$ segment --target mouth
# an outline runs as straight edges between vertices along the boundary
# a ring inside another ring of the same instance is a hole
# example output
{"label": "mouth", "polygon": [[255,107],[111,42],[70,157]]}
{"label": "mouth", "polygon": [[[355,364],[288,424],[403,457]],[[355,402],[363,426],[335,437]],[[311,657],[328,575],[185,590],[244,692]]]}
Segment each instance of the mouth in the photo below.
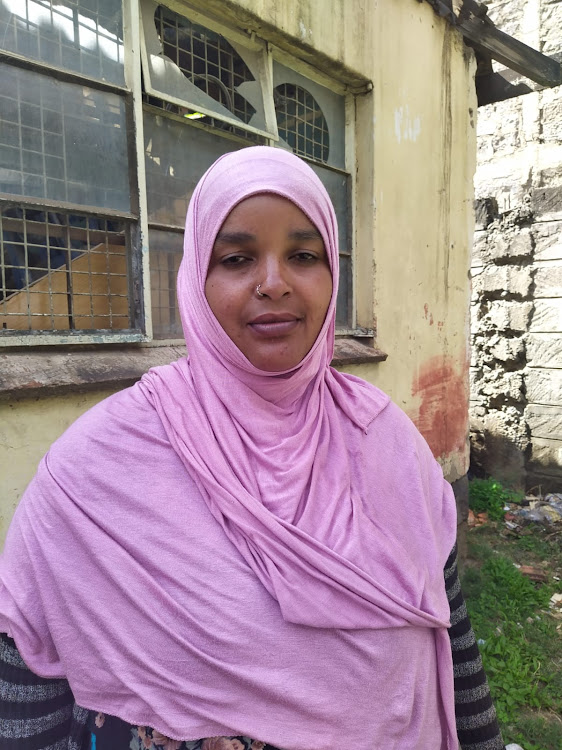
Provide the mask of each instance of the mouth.
{"label": "mouth", "polygon": [[286,335],[293,331],[299,324],[302,320],[298,316],[288,313],[268,313],[258,316],[249,322],[249,326],[256,334],[266,337],[273,337]]}

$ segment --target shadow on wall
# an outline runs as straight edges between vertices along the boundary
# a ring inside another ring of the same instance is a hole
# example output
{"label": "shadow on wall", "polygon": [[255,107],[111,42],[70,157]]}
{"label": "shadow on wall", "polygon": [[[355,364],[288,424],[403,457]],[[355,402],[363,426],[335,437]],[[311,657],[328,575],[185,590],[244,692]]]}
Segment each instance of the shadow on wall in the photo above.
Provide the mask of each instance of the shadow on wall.
{"label": "shadow on wall", "polygon": [[504,435],[492,432],[473,423],[471,427],[470,440],[470,475],[479,478],[494,477],[510,488],[538,495],[550,492],[562,492],[562,468],[560,461],[531,448],[530,442],[524,449],[519,442]]}

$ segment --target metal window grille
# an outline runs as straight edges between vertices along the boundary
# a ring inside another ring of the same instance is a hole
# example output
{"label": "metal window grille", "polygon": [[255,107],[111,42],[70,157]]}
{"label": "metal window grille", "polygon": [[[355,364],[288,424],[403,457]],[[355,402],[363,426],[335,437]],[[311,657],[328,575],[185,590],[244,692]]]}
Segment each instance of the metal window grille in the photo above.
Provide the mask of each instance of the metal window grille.
{"label": "metal window grille", "polygon": [[183,338],[183,334],[176,293],[176,280],[183,253],[183,233],[179,232],[162,231],[149,229],[150,262],[151,300],[153,334],[156,339],[175,338]]}
{"label": "metal window grille", "polygon": [[186,18],[159,5],[155,13],[155,22],[158,35],[162,43],[164,54],[176,64],[187,78],[195,85],[226,108],[245,123],[249,123],[256,110],[236,89],[242,83],[255,80],[246,64],[224,37],[204,27],[191,22]]}
{"label": "metal window grille", "polygon": [[[9,194],[106,207],[126,211],[130,208],[129,181],[127,173],[125,103],[121,97],[88,87],[57,81],[45,75],[0,63],[0,163],[3,168],[0,172],[0,191]],[[96,159],[90,159],[96,151]]]}
{"label": "metal window grille", "polygon": [[322,163],[328,163],[330,144],[328,126],[322,110],[312,95],[302,87],[292,84],[281,84],[274,89],[274,99],[279,135],[293,150],[297,154]]}
{"label": "metal window grille", "polygon": [[123,83],[123,38],[121,8],[121,0],[21,0],[3,0],[0,4],[0,47],[23,56],[97,78],[105,79],[117,83]]}
{"label": "metal window grille", "polygon": [[0,205],[0,333],[10,331],[118,330],[131,328],[129,298],[130,276],[128,262],[130,228],[128,221],[79,213],[31,207],[15,204]]}

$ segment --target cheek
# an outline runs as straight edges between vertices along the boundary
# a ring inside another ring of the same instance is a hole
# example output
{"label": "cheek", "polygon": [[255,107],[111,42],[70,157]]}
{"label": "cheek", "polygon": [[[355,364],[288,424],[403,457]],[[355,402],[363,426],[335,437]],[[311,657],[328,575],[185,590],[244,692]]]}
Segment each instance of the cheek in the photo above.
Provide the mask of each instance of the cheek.
{"label": "cheek", "polygon": [[212,274],[208,278],[205,285],[205,295],[210,308],[222,328],[229,334],[236,326],[240,304],[238,298],[235,286],[227,280],[223,280]]}
{"label": "cheek", "polygon": [[316,286],[316,295],[318,315],[324,320],[328,310],[332,296],[333,286],[331,273],[328,268],[325,273],[323,273]]}

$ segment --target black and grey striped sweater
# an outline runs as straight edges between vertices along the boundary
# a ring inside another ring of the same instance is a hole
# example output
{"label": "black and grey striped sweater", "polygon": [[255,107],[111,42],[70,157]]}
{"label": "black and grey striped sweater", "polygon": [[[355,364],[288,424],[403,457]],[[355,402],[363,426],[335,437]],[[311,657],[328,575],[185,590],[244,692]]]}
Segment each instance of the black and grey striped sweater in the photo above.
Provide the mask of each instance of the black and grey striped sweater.
{"label": "black and grey striped sweater", "polygon": [[[14,643],[7,635],[0,635],[0,750],[89,750],[92,745],[88,727],[91,722],[90,712],[76,705],[67,681],[62,679],[46,679],[37,676],[27,668]],[[459,582],[455,546],[444,569],[445,584],[451,612],[451,626],[449,630],[454,668],[456,724],[460,747],[464,750],[505,750],[502,740],[477,644],[469,619]]]}

